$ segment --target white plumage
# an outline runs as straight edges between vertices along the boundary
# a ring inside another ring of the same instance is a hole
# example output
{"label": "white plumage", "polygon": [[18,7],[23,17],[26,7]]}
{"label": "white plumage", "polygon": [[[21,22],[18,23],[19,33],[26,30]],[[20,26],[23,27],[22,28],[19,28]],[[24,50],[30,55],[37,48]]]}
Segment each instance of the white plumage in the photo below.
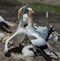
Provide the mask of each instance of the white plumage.
{"label": "white plumage", "polygon": [[49,31],[47,27],[44,27],[40,26],[36,28],[36,32],[37,30],[45,40],[46,40],[46,39],[48,36],[48,31]]}
{"label": "white plumage", "polygon": [[25,26],[28,22],[28,15],[27,14],[23,14],[23,20]]}
{"label": "white plumage", "polygon": [[[22,53],[24,56],[34,56],[34,52],[35,50],[34,47],[32,45],[28,45],[26,46],[22,49]],[[30,50],[31,47],[33,50]],[[33,51],[34,50],[34,51]]]}
{"label": "white plumage", "polygon": [[46,45],[46,43],[44,39],[40,38],[39,39],[31,40],[31,42],[34,46],[38,46],[39,47],[45,45]]}

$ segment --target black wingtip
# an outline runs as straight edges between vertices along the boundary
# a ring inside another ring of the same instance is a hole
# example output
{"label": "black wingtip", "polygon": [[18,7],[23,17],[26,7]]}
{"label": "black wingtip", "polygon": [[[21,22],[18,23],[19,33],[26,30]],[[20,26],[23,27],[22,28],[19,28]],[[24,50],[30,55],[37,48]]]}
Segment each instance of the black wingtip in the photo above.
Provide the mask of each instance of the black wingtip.
{"label": "black wingtip", "polygon": [[12,33],[12,31],[10,29],[11,26],[10,26],[4,22],[0,22],[0,28],[4,31],[8,33]]}

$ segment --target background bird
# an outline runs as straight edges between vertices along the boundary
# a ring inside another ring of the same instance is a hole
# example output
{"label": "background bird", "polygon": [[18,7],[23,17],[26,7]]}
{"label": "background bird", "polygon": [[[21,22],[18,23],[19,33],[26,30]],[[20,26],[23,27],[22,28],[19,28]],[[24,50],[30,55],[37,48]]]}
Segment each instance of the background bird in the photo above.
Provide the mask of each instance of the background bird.
{"label": "background bird", "polygon": [[10,27],[1,15],[0,17],[0,29],[1,29],[9,33],[13,32],[10,30],[11,25]]}

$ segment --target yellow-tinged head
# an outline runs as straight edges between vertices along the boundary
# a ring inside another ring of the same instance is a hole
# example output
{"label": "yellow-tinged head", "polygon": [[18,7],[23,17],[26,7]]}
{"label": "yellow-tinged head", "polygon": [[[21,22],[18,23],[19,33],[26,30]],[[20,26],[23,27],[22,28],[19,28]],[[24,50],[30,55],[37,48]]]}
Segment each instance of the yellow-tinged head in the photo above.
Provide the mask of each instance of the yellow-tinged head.
{"label": "yellow-tinged head", "polygon": [[31,17],[33,16],[34,10],[33,12],[32,8],[28,8],[28,16]]}
{"label": "yellow-tinged head", "polygon": [[33,14],[35,12],[31,9],[33,8],[27,8],[29,12],[30,10]]}
{"label": "yellow-tinged head", "polygon": [[20,20],[22,16],[22,9],[26,8],[28,6],[26,5],[22,7],[18,10],[18,20]]}
{"label": "yellow-tinged head", "polygon": [[18,20],[20,20],[22,16],[22,10],[19,9],[18,12]]}

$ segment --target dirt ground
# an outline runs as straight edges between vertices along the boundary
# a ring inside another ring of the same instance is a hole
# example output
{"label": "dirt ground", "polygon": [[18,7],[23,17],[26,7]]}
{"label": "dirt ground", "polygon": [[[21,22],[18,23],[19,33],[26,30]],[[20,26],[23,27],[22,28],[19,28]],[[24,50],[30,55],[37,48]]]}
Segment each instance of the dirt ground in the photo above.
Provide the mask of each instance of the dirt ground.
{"label": "dirt ground", "polygon": [[[18,24],[18,20],[17,20],[17,12],[20,7],[20,6],[3,6],[3,5],[0,5],[0,15],[3,16],[6,21],[14,22]],[[59,17],[60,15],[55,15],[56,17],[53,16],[55,18],[52,18],[52,16],[50,15],[49,19],[48,20],[49,20],[49,23],[52,23],[53,27],[57,30],[57,32],[59,32],[60,33],[60,18]],[[23,61],[19,59],[14,59],[12,57],[6,57],[4,56],[3,49],[4,49],[4,44],[0,43],[0,61]],[[34,18],[34,22],[37,23],[38,25],[47,25],[44,22],[46,20],[45,18],[44,15],[42,15],[43,17],[41,17],[41,13],[40,14],[38,14],[39,12],[37,12],[34,14],[36,16]],[[59,43],[55,43],[54,44],[50,42],[50,44],[53,46],[55,51],[60,52],[60,40]],[[34,58],[34,61],[47,61],[42,56],[39,56]],[[51,61],[60,61],[60,58],[57,60],[52,59]],[[38,14],[38,17],[37,14]],[[56,18],[56,17],[58,17]],[[41,21],[41,20],[43,20]],[[53,15],[53,14],[52,14]],[[57,19],[58,18],[58,19]]]}

